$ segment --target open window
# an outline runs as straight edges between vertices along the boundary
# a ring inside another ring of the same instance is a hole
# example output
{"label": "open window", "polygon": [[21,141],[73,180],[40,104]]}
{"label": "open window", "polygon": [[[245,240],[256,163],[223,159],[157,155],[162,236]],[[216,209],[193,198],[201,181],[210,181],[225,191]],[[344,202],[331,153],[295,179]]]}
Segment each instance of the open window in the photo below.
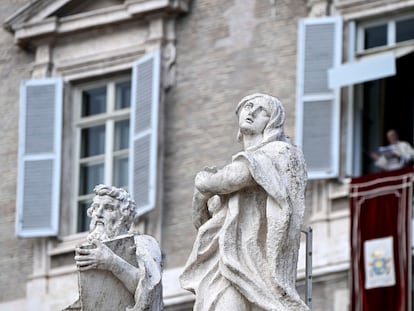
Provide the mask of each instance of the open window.
{"label": "open window", "polygon": [[[399,134],[400,139],[413,144],[414,96],[413,79],[410,70],[414,64],[414,32],[411,26],[414,22],[414,15],[400,16],[360,22],[353,21],[348,22],[348,55],[346,63],[342,63],[340,52],[343,48],[342,25],[339,17],[310,18],[302,20],[299,25],[297,95],[296,142],[302,147],[307,161],[310,178],[329,178],[341,176],[356,176],[376,171],[369,154],[386,144],[386,131],[394,128]],[[344,162],[338,161],[342,155]],[[339,153],[342,145],[343,152]]]}
{"label": "open window", "polygon": [[361,168],[359,172],[355,172],[355,174],[366,174],[376,171],[369,153],[377,150],[379,146],[388,145],[386,138],[386,132],[390,129],[394,129],[398,132],[400,140],[406,141],[413,145],[414,117],[414,78],[412,74],[412,68],[414,68],[414,53],[411,53],[396,60],[396,74],[392,76],[363,83],[356,86],[355,109],[355,126],[356,130],[355,134],[361,137],[358,143],[355,147],[356,153],[360,156]]}
{"label": "open window", "polygon": [[335,84],[334,80],[338,79],[336,85],[347,86],[348,96],[347,110],[349,111],[347,118],[348,130],[346,175],[357,176],[374,172],[378,170],[374,165],[370,155],[373,151],[378,151],[379,146],[389,145],[385,133],[390,129],[396,129],[400,139],[413,144],[413,122],[414,116],[413,107],[414,103],[413,88],[413,79],[410,74],[410,69],[414,64],[414,33],[413,29],[414,17],[413,13],[399,16],[394,16],[360,22],[354,21],[349,22],[348,63],[331,70],[330,82]]}

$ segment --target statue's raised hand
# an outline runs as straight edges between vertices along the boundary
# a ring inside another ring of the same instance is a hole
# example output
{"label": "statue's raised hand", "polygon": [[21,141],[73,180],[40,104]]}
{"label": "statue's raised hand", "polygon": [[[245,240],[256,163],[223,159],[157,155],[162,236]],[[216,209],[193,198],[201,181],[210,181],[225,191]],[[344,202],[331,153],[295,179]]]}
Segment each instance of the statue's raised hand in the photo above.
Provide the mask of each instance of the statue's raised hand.
{"label": "statue's raised hand", "polygon": [[83,246],[76,248],[76,254],[75,259],[77,266],[78,270],[83,271],[91,269],[95,269],[112,270],[113,258],[116,255],[104,244],[98,240],[94,240],[91,245]]}

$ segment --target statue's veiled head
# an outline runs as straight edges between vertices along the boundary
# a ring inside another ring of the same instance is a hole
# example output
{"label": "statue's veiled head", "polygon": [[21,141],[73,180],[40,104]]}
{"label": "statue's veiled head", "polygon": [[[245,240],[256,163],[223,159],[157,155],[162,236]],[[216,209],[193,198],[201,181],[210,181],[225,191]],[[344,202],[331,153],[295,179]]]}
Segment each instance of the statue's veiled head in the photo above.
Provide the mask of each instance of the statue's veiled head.
{"label": "statue's veiled head", "polygon": [[[276,98],[266,94],[256,93],[247,96],[242,99],[238,104],[236,110],[236,115],[240,118],[243,112],[242,111],[247,105],[251,105],[257,108],[257,106],[261,106],[264,111],[268,114],[268,119],[267,123],[263,126],[262,130],[263,138],[262,142],[265,143],[278,140],[281,141],[288,141],[284,133],[285,111],[283,106],[281,102]],[[243,137],[243,129],[241,128],[238,133],[238,140],[241,141]],[[239,125],[241,123],[239,119]]]}

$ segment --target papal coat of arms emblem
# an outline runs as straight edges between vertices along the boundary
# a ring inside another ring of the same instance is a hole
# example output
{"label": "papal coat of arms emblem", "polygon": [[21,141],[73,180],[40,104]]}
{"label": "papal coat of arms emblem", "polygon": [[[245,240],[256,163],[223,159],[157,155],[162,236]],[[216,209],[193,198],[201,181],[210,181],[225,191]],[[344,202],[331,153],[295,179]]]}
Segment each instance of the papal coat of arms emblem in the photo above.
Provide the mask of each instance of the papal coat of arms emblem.
{"label": "papal coat of arms emblem", "polygon": [[367,289],[381,287],[386,287],[395,285],[395,274],[393,250],[393,237],[386,237],[384,238],[374,239],[365,241],[364,246],[365,277],[365,288]]}

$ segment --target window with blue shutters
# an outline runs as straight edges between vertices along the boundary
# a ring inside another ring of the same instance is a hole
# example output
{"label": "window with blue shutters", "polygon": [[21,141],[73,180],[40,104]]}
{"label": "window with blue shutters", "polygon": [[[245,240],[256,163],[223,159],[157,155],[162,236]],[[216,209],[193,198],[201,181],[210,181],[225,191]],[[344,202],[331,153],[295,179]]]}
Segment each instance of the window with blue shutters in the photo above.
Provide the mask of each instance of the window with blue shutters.
{"label": "window with blue shutters", "polygon": [[55,236],[59,234],[59,217],[62,167],[75,166],[70,171],[74,180],[72,191],[74,213],[69,213],[74,216],[72,232],[89,231],[89,217],[85,214],[92,198],[94,185],[102,183],[125,188],[133,195],[137,204],[139,216],[155,208],[158,158],[158,113],[160,85],[160,52],[156,51],[137,60],[132,66],[132,76],[120,76],[112,78],[74,86],[73,102],[64,103],[73,106],[73,141],[66,141],[65,144],[74,146],[74,161],[70,163],[62,163],[62,133],[63,79],[51,79],[31,80],[22,82],[21,90],[19,146],[19,167],[16,228],[17,235],[24,237]]}

